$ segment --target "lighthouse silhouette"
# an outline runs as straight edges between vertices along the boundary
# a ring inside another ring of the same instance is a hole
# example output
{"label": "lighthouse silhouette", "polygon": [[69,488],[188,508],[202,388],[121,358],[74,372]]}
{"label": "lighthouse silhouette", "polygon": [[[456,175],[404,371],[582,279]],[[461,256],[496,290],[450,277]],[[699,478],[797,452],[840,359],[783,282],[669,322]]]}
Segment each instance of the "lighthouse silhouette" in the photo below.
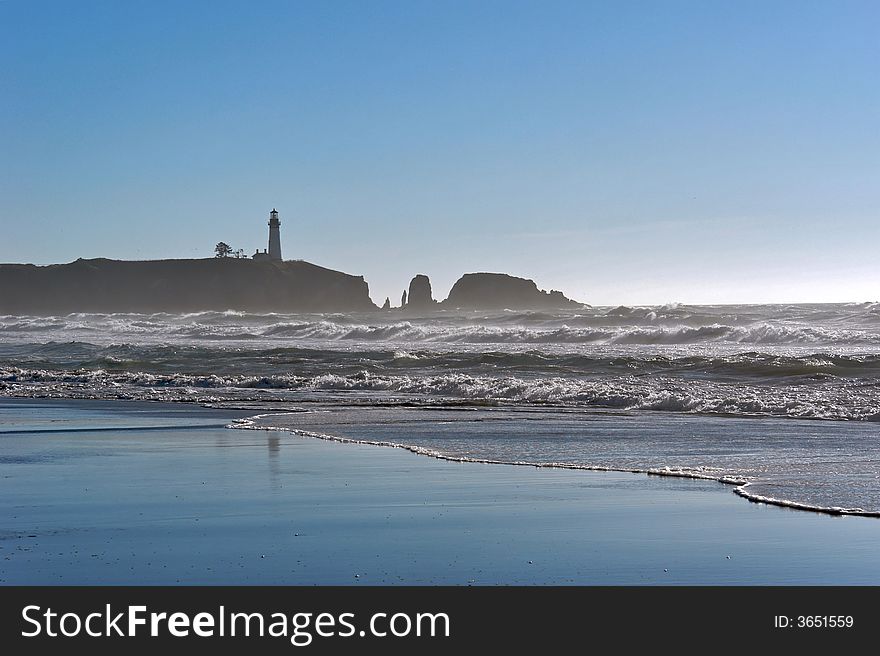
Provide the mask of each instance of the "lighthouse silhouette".
{"label": "lighthouse silhouette", "polygon": [[271,212],[268,224],[269,230],[268,254],[270,259],[281,261],[282,260],[280,236],[280,219],[277,211],[274,207]]}

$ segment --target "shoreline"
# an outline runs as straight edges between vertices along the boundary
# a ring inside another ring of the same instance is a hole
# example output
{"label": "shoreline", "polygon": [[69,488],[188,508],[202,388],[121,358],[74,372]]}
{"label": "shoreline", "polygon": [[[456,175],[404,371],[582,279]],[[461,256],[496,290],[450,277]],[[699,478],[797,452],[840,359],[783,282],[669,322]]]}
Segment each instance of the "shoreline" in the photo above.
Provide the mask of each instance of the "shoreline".
{"label": "shoreline", "polygon": [[227,428],[239,430],[251,430],[282,431],[301,436],[346,444],[357,444],[402,449],[414,454],[451,462],[512,466],[532,467],[542,469],[551,469],[638,474],[662,478],[682,478],[696,480],[706,480],[733,486],[733,493],[752,503],[834,516],[847,516],[873,518],[880,518],[880,511],[869,511],[859,508],[852,508],[821,506],[749,493],[746,489],[755,482],[740,477],[716,476],[694,472],[648,468],[631,468],[551,462],[547,463],[519,462],[454,456],[417,446],[388,441],[359,439],[285,427],[253,425],[253,420],[275,415],[289,415],[293,412],[272,412],[259,414],[230,423]]}
{"label": "shoreline", "polygon": [[[809,513],[780,513],[776,506],[741,503],[709,480],[633,476],[629,473],[541,467],[508,467],[416,457],[411,453],[361,444],[340,445],[279,430],[233,430],[218,426],[217,418],[248,420],[254,412],[219,410],[196,405],[111,401],[30,400],[0,399],[7,428],[17,414],[33,428],[62,421],[71,429],[88,426],[113,430],[0,433],[0,506],[9,520],[0,538],[0,584],[148,584],[440,585],[849,584],[880,583],[880,569],[874,556],[880,523]],[[137,428],[162,422],[154,431]]]}
{"label": "shoreline", "polygon": [[[847,516],[873,518],[880,518],[880,510],[876,511],[836,506],[825,506],[778,498],[749,492],[747,488],[757,482],[741,476],[717,476],[692,471],[657,468],[634,468],[554,462],[540,463],[511,461],[453,456],[434,450],[398,442],[353,438],[312,431],[302,430],[280,426],[254,426],[253,420],[275,415],[282,416],[296,414],[296,411],[284,410],[250,414],[224,426],[230,430],[276,430],[311,438],[346,444],[359,444],[379,447],[403,449],[414,454],[451,462],[530,467],[545,469],[572,470],[634,474],[663,478],[680,478],[710,481],[733,487],[731,492],[751,503],[832,516]],[[167,404],[198,407],[211,410],[251,413],[256,409],[234,401],[219,401],[224,405],[219,406],[217,401],[189,399],[86,398],[60,395],[56,396],[21,396],[0,394],[0,401],[6,399],[38,402],[44,400],[87,402],[111,402],[116,401],[132,403]],[[730,419],[791,419],[784,417],[759,415],[750,416],[731,415]],[[712,413],[681,413],[687,416],[702,417],[729,417]],[[833,420],[797,417],[798,421],[832,421],[839,424],[842,420]],[[266,406],[267,401],[251,401],[257,405]],[[548,406],[537,406],[536,411],[546,410]],[[402,402],[399,407],[410,407],[408,403]],[[640,411],[649,414],[653,411]],[[397,407],[393,404],[386,407]]]}

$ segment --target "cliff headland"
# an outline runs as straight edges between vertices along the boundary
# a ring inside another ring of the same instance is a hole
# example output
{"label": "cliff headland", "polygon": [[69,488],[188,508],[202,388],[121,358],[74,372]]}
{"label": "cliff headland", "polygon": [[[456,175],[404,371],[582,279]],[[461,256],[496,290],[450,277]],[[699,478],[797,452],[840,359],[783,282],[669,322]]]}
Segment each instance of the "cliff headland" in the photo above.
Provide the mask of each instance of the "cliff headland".
{"label": "cliff headland", "polygon": [[41,266],[25,264],[0,264],[0,313],[45,315],[78,312],[188,312],[229,309],[256,312],[328,312],[367,311],[376,309],[369,296],[368,285],[361,276],[353,276],[302,261],[282,261],[229,258],[179,259],[143,261],[123,261],[103,259],[80,259],[68,264]]}

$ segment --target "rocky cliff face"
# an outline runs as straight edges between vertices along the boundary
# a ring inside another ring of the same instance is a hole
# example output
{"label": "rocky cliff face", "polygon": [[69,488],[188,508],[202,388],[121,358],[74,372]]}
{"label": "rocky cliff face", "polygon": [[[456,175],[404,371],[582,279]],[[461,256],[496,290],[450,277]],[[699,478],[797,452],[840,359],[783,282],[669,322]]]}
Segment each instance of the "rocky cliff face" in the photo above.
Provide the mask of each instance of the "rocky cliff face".
{"label": "rocky cliff face", "polygon": [[567,298],[559,291],[546,292],[538,289],[536,283],[531,280],[498,273],[470,273],[462,276],[453,286],[448,297],[442,305],[449,308],[474,309],[504,309],[531,310],[573,308],[582,306],[582,304]]}
{"label": "rocky cliff face", "polygon": [[430,282],[428,277],[422,274],[418,274],[411,280],[408,293],[407,308],[417,310],[432,309],[436,303],[432,297],[432,291]]}
{"label": "rocky cliff face", "polygon": [[228,258],[185,260],[123,261],[106,259],[78,260],[68,264],[44,266],[13,264],[0,265],[0,312],[10,314],[29,314],[46,315],[76,312],[187,312],[230,309],[259,312],[283,312],[364,311],[377,309],[369,297],[368,286],[365,279],[300,261],[278,262]]}

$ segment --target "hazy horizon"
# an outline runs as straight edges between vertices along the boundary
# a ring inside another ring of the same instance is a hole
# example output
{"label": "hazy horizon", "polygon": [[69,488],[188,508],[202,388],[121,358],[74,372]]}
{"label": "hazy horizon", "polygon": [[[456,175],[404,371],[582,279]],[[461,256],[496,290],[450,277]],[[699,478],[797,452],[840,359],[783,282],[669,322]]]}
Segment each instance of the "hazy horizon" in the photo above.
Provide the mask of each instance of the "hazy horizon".
{"label": "hazy horizon", "polygon": [[521,276],[589,305],[856,302],[880,300],[880,275],[875,251],[880,239],[880,85],[877,81],[879,5],[873,2],[801,3],[370,2],[151,3],[145,7],[101,2],[9,1],[0,3],[0,53],[7,64],[0,73],[7,100],[0,109],[0,261],[50,264],[83,258],[146,259],[209,257],[220,240],[248,253],[266,248],[268,211],[279,209],[284,259],[301,259],[366,278],[375,304],[389,296],[394,306],[415,273],[428,274],[438,300],[464,272],[495,271]]}
{"label": "hazy horizon", "polygon": [[[785,305],[859,304],[878,302],[877,298],[853,299],[843,299],[820,301],[806,299],[794,300],[729,301],[719,302],[676,300],[641,302],[637,301],[617,302],[593,302],[574,297],[573,300],[595,307],[612,307],[623,306],[646,307],[701,306]],[[431,281],[433,298],[438,302],[446,299],[453,284],[461,276],[468,273],[504,273],[534,280],[540,289],[551,291],[550,287],[542,284],[540,280],[526,273],[516,274],[506,271],[464,271],[458,276],[453,276],[448,285],[439,287],[432,277]],[[400,287],[400,294],[387,296],[393,308],[400,307],[400,295],[409,285],[412,276]],[[0,264],[33,264],[37,266],[44,266],[54,264],[66,264],[73,261],[40,263],[28,262],[0,262]],[[370,297],[377,306],[382,306],[386,296],[378,297],[370,285]],[[157,258],[132,258],[142,261],[169,259],[177,258],[155,257]],[[97,255],[86,259],[99,259],[105,256]],[[356,272],[344,271],[352,275],[363,275]],[[122,258],[108,257],[104,259],[120,259]],[[365,277],[366,283],[370,283],[369,279]],[[311,262],[321,266],[320,262]]]}

